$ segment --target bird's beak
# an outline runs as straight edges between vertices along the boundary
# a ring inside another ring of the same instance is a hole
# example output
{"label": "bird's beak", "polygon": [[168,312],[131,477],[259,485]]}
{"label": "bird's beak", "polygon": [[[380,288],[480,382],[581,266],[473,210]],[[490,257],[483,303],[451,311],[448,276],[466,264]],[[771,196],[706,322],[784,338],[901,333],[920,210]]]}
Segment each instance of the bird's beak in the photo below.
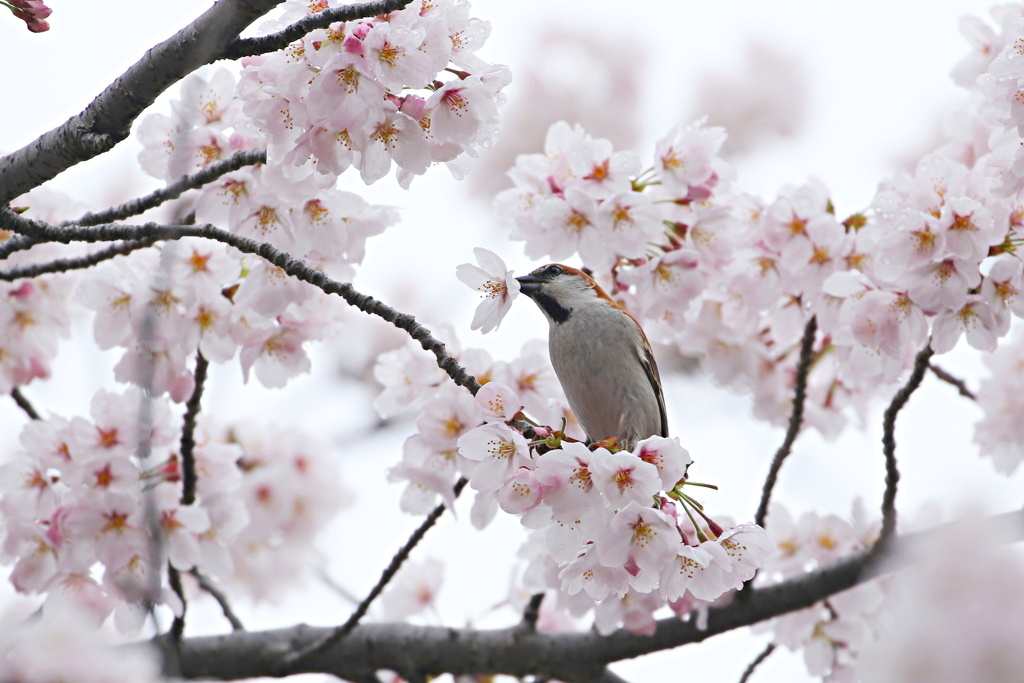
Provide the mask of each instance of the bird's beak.
{"label": "bird's beak", "polygon": [[525,295],[532,298],[533,295],[539,291],[542,285],[542,280],[532,275],[524,275],[515,279],[520,283],[520,292]]}

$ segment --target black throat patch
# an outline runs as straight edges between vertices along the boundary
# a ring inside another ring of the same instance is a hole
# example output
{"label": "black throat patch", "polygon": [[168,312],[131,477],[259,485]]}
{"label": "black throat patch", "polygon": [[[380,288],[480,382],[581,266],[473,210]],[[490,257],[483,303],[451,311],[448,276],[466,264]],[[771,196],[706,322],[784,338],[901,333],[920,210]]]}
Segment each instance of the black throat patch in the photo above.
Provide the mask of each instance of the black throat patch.
{"label": "black throat patch", "polygon": [[538,306],[543,310],[557,323],[563,323],[569,318],[572,309],[565,308],[561,305],[551,296],[542,292],[537,292],[533,297]]}

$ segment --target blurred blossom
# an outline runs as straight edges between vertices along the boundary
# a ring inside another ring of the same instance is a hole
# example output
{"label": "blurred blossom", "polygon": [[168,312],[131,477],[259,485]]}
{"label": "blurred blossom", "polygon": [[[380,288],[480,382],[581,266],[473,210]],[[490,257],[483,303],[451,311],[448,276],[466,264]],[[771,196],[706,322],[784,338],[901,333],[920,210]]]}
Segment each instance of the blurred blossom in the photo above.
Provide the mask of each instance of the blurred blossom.
{"label": "blurred blossom", "polygon": [[395,577],[388,585],[381,597],[381,606],[383,621],[403,621],[414,615],[430,610],[436,610],[437,596],[444,579],[445,565],[438,559],[430,556],[422,561],[407,561]]}
{"label": "blurred blossom", "polygon": [[796,56],[777,46],[753,40],[747,44],[742,65],[732,71],[710,70],[701,78],[692,99],[692,104],[688,118],[707,116],[711,124],[724,127],[730,134],[724,150],[726,154],[746,154],[773,138],[791,138],[799,133],[807,118],[809,79],[804,65]]}
{"label": "blurred blossom", "polygon": [[608,138],[619,148],[636,146],[640,138],[640,80],[647,58],[647,49],[632,36],[619,33],[612,37],[582,26],[553,25],[539,32],[527,52],[529,56],[516,70],[514,83],[509,92],[509,99],[503,110],[504,128],[515,133],[502,136],[494,148],[482,153],[479,169],[469,176],[471,196],[486,198],[509,185],[505,173],[519,154],[532,152],[541,146],[551,123],[560,119],[581,125],[595,136]]}
{"label": "blurred blossom", "polygon": [[51,683],[55,681],[75,681],[79,683],[153,683],[163,680],[159,674],[158,653],[141,644],[130,648],[120,647],[114,650],[116,643],[109,633],[97,629],[94,620],[79,610],[71,603],[64,603],[60,607],[52,606],[45,610],[39,619],[24,619],[9,613],[0,617],[0,651],[4,655],[0,660],[0,680],[24,683]]}
{"label": "blurred blossom", "polygon": [[1007,683],[1019,681],[1024,670],[1024,650],[1019,647],[1021,615],[1024,610],[1024,560],[1018,548],[997,546],[991,531],[976,523],[962,526],[960,531],[930,543],[912,567],[899,575],[893,587],[898,587],[880,624],[881,635],[875,647],[866,654],[861,670],[862,679],[884,683],[958,683],[962,681],[984,681],[988,683]]}
{"label": "blurred blossom", "polygon": [[1008,476],[1016,471],[1024,457],[1024,431],[1020,428],[1024,417],[1024,396],[1020,390],[1021,383],[1024,378],[1024,333],[1018,328],[1011,341],[983,359],[991,375],[982,381],[978,394],[978,404],[984,412],[984,416],[975,427],[974,440],[983,456],[991,458],[993,466],[997,471]]}

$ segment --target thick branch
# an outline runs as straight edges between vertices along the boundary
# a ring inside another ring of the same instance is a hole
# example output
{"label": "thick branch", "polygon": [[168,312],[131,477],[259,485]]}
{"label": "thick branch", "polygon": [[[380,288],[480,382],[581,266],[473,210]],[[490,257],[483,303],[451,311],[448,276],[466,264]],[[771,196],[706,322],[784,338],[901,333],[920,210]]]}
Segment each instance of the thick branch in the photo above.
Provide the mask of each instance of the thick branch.
{"label": "thick branch", "polygon": [[0,159],[0,204],[4,204],[77,164],[105,153],[128,136],[133,122],[161,93],[199,67],[225,57],[225,47],[237,38],[243,29],[278,4],[280,0],[220,0],[201,16],[167,40],[152,48],[137,62],[103,91],[79,114],[20,149]]}
{"label": "thick branch", "polygon": [[[868,549],[823,568],[777,584],[752,590],[748,599],[709,609],[707,628],[702,630],[693,622],[669,618],[659,621],[656,633],[648,638],[621,630],[605,638],[595,633],[539,633],[521,626],[500,630],[478,630],[392,624],[364,624],[329,649],[305,660],[296,672],[321,672],[356,681],[381,668],[427,675],[448,673],[481,675],[504,674],[517,676],[542,675],[569,681],[595,680],[609,663],[708,639],[715,635],[801,609],[891,570],[902,568],[914,561],[913,549],[943,537],[956,523],[894,539],[890,548],[898,552],[888,557],[883,570]],[[229,679],[264,676],[276,671],[275,660],[318,642],[332,630],[301,625],[279,630],[185,639],[182,643],[183,675],[187,678],[207,677]],[[969,522],[997,531],[1005,541],[1024,539],[1024,510]]]}
{"label": "thick branch", "polygon": [[776,451],[763,487],[761,498],[755,517],[755,523],[764,527],[772,492],[784,461],[788,456],[797,437],[802,423],[804,403],[806,398],[806,389],[807,379],[813,359],[813,345],[817,328],[816,317],[812,316],[807,322],[801,344],[800,354],[794,383],[792,411],[784,441]]}
{"label": "thick branch", "polygon": [[279,32],[263,36],[236,40],[227,46],[223,55],[229,59],[236,59],[247,56],[262,54],[284,48],[313,30],[328,27],[334,23],[389,13],[401,9],[409,4],[412,0],[373,0],[375,1],[354,4],[331,8],[307,16]]}
{"label": "thick branch", "polygon": [[200,237],[228,244],[246,253],[258,255],[293,277],[313,285],[326,293],[338,295],[351,305],[366,313],[378,316],[406,332],[426,350],[434,354],[440,367],[458,384],[475,394],[481,385],[447,352],[444,344],[432,336],[429,330],[417,322],[413,316],[398,312],[372,297],[358,292],[348,283],[341,283],[269,244],[236,235],[210,225],[164,225],[153,223],[138,225],[109,224],[82,228],[54,226],[17,215],[7,207],[0,205],[0,227],[37,240],[63,243],[80,242],[101,242],[144,239],[173,240],[185,237]]}

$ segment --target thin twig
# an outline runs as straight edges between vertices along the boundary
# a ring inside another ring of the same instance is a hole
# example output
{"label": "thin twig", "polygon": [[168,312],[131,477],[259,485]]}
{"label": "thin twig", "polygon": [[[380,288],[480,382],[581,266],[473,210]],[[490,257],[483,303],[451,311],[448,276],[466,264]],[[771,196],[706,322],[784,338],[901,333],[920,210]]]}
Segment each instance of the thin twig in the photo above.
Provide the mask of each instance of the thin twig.
{"label": "thin twig", "polygon": [[334,23],[385,14],[404,8],[412,0],[378,0],[374,1],[329,8],[315,14],[309,15],[278,32],[258,37],[237,39],[226,46],[223,56],[228,59],[237,59],[242,57],[263,54],[284,48],[313,30],[328,27]]}
{"label": "thin twig", "polygon": [[239,236],[210,225],[167,225],[152,223],[137,225],[109,224],[80,228],[55,226],[18,215],[5,206],[0,206],[0,227],[40,240],[63,243],[80,242],[103,242],[149,238],[171,240],[187,237],[199,237],[228,244],[244,252],[258,255],[288,274],[320,289],[326,293],[340,296],[349,304],[366,313],[380,317],[408,334],[426,350],[434,354],[439,367],[456,383],[475,394],[481,385],[446,350],[445,346],[411,315],[400,313],[372,297],[359,292],[349,283],[338,282],[300,260],[266,243]]}
{"label": "thin twig", "polygon": [[181,504],[190,505],[195,502],[196,474],[194,451],[195,444],[194,435],[197,417],[201,408],[201,400],[207,375],[209,363],[201,352],[197,352],[194,376],[195,385],[193,392],[186,405],[186,411],[184,417],[180,444],[182,487]]}
{"label": "thin twig", "polygon": [[788,456],[799,433],[802,423],[807,381],[813,358],[813,345],[817,328],[816,317],[812,316],[807,322],[801,344],[801,348],[794,382],[792,410],[785,438],[775,454],[763,487],[760,502],[755,517],[755,523],[764,527],[771,496],[783,463]]}
{"label": "thin twig", "polygon": [[194,568],[190,572],[197,580],[200,587],[215,599],[221,608],[223,614],[231,625],[233,631],[246,631],[241,621],[234,612],[226,595],[219,589],[204,575]]}
{"label": "thin twig", "polygon": [[882,518],[880,534],[872,549],[873,556],[881,553],[885,546],[894,535],[896,527],[896,517],[895,500],[900,476],[895,455],[896,445],[894,435],[896,418],[898,414],[921,383],[929,365],[929,361],[934,352],[929,343],[917,354],[912,372],[906,383],[896,394],[883,415],[883,452],[885,459],[886,477],[881,510]]}
{"label": "thin twig", "polygon": [[539,615],[540,607],[545,597],[545,593],[542,592],[532,595],[524,611],[522,621],[523,625],[531,630],[536,630],[536,626]]}
{"label": "thin twig", "polygon": [[935,376],[941,380],[950,384],[957,388],[960,395],[975,401],[977,400],[976,395],[967,387],[966,382],[954,376],[933,363],[929,363],[929,368]]}
{"label": "thin twig", "polygon": [[257,149],[238,152],[223,160],[210,164],[194,174],[183,177],[172,183],[145,196],[128,201],[116,207],[94,213],[90,212],[77,219],[60,223],[57,227],[80,226],[90,226],[113,222],[137,215],[179,197],[188,190],[197,189],[229,173],[247,166],[266,163],[266,150]]}
{"label": "thin twig", "polygon": [[168,578],[170,586],[181,602],[182,606],[182,610],[181,615],[175,615],[170,631],[174,646],[178,651],[178,656],[180,659],[180,645],[184,630],[185,624],[185,613],[187,609],[187,603],[179,571],[168,562]]}
{"label": "thin twig", "polygon": [[750,663],[743,673],[739,682],[740,683],[747,683],[759,665],[765,661],[772,653],[776,647],[774,643],[769,643],[765,649]]}
{"label": "thin twig", "polygon": [[329,588],[335,592],[340,597],[344,600],[354,605],[359,603],[359,598],[334,579],[323,569],[319,568],[315,572],[320,580]]}
{"label": "thin twig", "polygon": [[31,420],[39,420],[41,417],[24,395],[20,392],[20,387],[14,387],[10,392],[12,397],[15,402],[28,416]]}
{"label": "thin twig", "polygon": [[[308,658],[316,655],[328,649],[349,635],[366,613],[373,602],[392,579],[415,547],[446,510],[446,505],[441,503],[431,512],[395,555],[375,585],[344,624],[333,629],[322,639],[303,649],[292,652],[285,656],[280,663],[278,670],[283,675],[289,674],[292,669]],[[465,478],[460,478],[453,488],[456,498],[468,482]]]}
{"label": "thin twig", "polygon": [[141,239],[126,241],[81,257],[59,259],[44,263],[20,266],[0,271],[0,281],[13,281],[18,279],[35,277],[45,274],[63,272],[80,269],[88,268],[121,255],[125,255],[134,251],[151,246],[159,240],[155,239]]}

